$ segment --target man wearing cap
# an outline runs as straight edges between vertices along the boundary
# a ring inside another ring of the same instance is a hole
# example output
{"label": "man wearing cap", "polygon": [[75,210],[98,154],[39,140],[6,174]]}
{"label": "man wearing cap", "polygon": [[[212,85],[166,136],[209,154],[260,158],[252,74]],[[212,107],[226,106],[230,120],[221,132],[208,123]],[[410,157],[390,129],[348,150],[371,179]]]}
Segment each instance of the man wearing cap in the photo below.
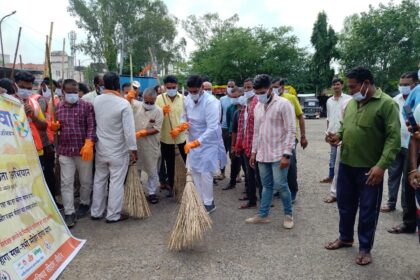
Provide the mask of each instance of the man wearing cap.
{"label": "man wearing cap", "polygon": [[142,101],[142,96],[140,94],[140,90],[141,84],[137,81],[133,81],[131,84],[132,87],[135,94],[135,99],[138,100]]}

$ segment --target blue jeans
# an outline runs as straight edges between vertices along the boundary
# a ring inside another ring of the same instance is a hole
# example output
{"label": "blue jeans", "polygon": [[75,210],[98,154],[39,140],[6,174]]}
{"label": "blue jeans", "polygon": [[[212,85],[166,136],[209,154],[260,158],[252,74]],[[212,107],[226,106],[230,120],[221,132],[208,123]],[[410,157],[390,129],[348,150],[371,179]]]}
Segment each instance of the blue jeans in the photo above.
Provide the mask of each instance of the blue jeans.
{"label": "blue jeans", "polygon": [[329,178],[334,178],[334,170],[336,161],[337,151],[337,147],[333,146],[331,146],[330,158],[329,165]]}
{"label": "blue jeans", "polygon": [[260,217],[267,217],[271,206],[273,193],[273,188],[279,191],[283,203],[284,211],[285,215],[292,215],[293,211],[292,206],[291,194],[289,189],[287,179],[288,167],[280,170],[279,161],[271,163],[265,163],[259,162],[258,165],[261,177],[261,181],[263,188],[260,206],[259,213]]}

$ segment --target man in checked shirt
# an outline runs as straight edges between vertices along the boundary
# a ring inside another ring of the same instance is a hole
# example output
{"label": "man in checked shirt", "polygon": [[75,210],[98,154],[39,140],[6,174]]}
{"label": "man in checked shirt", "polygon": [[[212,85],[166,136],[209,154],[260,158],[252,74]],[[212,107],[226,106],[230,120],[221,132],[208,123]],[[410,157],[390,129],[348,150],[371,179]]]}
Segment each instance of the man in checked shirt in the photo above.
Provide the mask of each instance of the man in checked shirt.
{"label": "man in checked shirt", "polygon": [[[78,83],[72,79],[68,79],[63,82],[62,92],[64,96],[64,100],[60,102],[56,110],[57,120],[51,124],[51,129],[58,132],[58,145],[57,149],[61,170],[61,191],[66,223],[69,228],[75,225],[76,219],[85,217],[89,211],[92,188],[92,178],[93,154],[94,142],[96,138],[96,127],[94,110],[92,104],[80,99],[78,95],[79,90]],[[80,204],[76,213],[74,203],[74,181],[76,168],[78,172],[81,186],[80,191]]]}

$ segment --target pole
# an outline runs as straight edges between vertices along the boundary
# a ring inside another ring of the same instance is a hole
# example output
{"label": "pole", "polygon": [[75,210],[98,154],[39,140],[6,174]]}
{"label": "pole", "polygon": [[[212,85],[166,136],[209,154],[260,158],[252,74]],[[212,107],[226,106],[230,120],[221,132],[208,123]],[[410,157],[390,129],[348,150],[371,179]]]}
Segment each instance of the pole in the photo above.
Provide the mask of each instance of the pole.
{"label": "pole", "polygon": [[11,74],[10,78],[13,79],[14,75],[14,71],[17,57],[17,54],[18,52],[20,39],[22,27],[20,27],[19,30],[17,44],[15,52],[13,65]]}
{"label": "pole", "polygon": [[61,79],[62,77],[62,83],[64,80],[64,62],[65,46],[65,38],[63,38],[63,45],[62,60],[62,68],[61,66],[62,70],[62,75]]}
{"label": "pole", "polygon": [[46,57],[47,61],[47,65],[49,70],[49,84],[51,91],[51,106],[53,114],[54,120],[56,120],[55,102],[55,92],[53,89],[53,85],[52,74],[50,56],[50,50],[48,44],[48,37],[47,35],[46,46],[47,53],[48,55]]}
{"label": "pole", "polygon": [[119,74],[122,75],[123,69],[124,52],[124,43],[125,39],[124,28],[122,31],[122,38],[120,54],[121,55],[120,60],[120,67]]}
{"label": "pole", "polygon": [[79,64],[79,70],[78,68],[79,76],[79,82],[82,82],[81,75],[81,68],[80,59],[78,60]]}
{"label": "pole", "polygon": [[132,60],[132,56],[131,53],[129,59],[130,57],[130,81],[132,84],[133,80],[133,67]]}
{"label": "pole", "polygon": [[20,68],[22,71],[23,67],[22,60],[22,56],[20,55],[19,54],[20,64]]}
{"label": "pole", "polygon": [[52,71],[49,71],[48,67],[50,67],[50,63],[49,65],[47,59],[48,56],[48,60],[50,56],[51,44],[52,40],[53,26],[53,22],[51,22],[50,29],[49,37],[48,35],[47,38],[48,51],[50,51],[47,54],[47,48],[46,51],[46,55],[44,67],[44,76],[48,76],[47,75],[51,78],[52,78],[49,73]]}
{"label": "pole", "polygon": [[3,68],[5,67],[4,56],[3,43],[2,38],[1,25],[3,21],[3,20],[12,15],[16,13],[16,11],[13,11],[13,12],[9,14],[4,16],[0,21],[0,38],[1,48],[2,60],[2,64]]}

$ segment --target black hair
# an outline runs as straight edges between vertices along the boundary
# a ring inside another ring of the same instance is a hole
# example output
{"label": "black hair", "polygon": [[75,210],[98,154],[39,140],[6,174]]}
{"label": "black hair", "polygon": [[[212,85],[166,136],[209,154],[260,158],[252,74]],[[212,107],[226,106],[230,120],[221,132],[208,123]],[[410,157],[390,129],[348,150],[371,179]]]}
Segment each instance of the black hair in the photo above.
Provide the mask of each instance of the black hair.
{"label": "black hair", "polygon": [[206,75],[202,75],[202,79],[203,83],[206,82],[210,82],[210,78]]}
{"label": "black hair", "polygon": [[80,83],[78,84],[79,88],[80,89],[78,90],[83,92],[83,94],[87,94],[89,92],[89,88],[84,83]]}
{"label": "black hair", "polygon": [[273,84],[277,82],[280,82],[281,79],[277,77],[276,77],[272,79],[271,83]]}
{"label": "black hair", "polygon": [[[48,85],[50,84],[50,79],[49,77],[45,77],[42,82],[42,83],[46,83],[44,84]],[[57,89],[58,85],[57,81],[53,80],[52,81],[53,84]]]}
{"label": "black hair", "polygon": [[105,89],[112,90],[116,90],[120,89],[120,82],[118,74],[114,72],[107,72],[103,77],[103,78]]}
{"label": "black hair", "polygon": [[94,76],[94,84],[95,86],[99,84],[102,77],[102,75],[98,74]]}
{"label": "black hair", "polygon": [[176,77],[172,75],[169,75],[165,77],[163,81],[164,84],[171,83],[178,84],[178,81]]}
{"label": "black hair", "polygon": [[154,88],[155,91],[158,92],[160,85],[156,85]]}
{"label": "black hair", "polygon": [[347,73],[346,76],[349,79],[353,79],[357,80],[358,83],[362,83],[366,80],[367,80],[372,84],[374,84],[374,79],[373,75],[371,71],[365,67],[361,66],[357,66],[359,67],[354,68]]}
{"label": "black hair", "polygon": [[244,83],[249,82],[253,83],[253,79],[251,78],[246,78],[243,83],[246,84]]}
{"label": "black hair", "polygon": [[402,75],[401,78],[411,78],[415,84],[416,83],[419,81],[418,72],[414,71],[409,71],[411,72],[407,72]]}
{"label": "black hair", "polygon": [[0,87],[5,89],[7,90],[7,94],[15,94],[16,92],[14,86],[13,87],[14,82],[11,80],[7,78],[3,78],[1,79],[0,80]]}
{"label": "black hair", "polygon": [[73,79],[65,79],[63,82],[62,88],[65,89],[66,85],[71,85],[79,87],[77,86],[79,86],[78,82]]}
{"label": "black hair", "polygon": [[20,71],[16,73],[14,79],[15,77],[15,81],[17,84],[20,80],[21,81],[32,83],[35,81],[35,77],[29,72],[25,71]]}
{"label": "black hair", "polygon": [[122,87],[123,88],[127,87],[131,87],[131,83],[127,82],[123,84]]}
{"label": "black hair", "polygon": [[254,89],[269,88],[271,85],[271,78],[269,75],[265,74],[260,74],[255,77],[253,83],[253,87]]}
{"label": "black hair", "polygon": [[285,78],[281,78],[280,81],[280,85],[283,86],[288,84],[288,80]]}
{"label": "black hair", "polygon": [[334,84],[338,82],[342,85],[344,84],[344,82],[341,78],[337,77],[334,77],[332,81],[332,84]]}
{"label": "black hair", "polygon": [[193,87],[200,88],[202,86],[203,82],[201,76],[197,75],[192,75],[188,77],[187,82],[187,87]]}

